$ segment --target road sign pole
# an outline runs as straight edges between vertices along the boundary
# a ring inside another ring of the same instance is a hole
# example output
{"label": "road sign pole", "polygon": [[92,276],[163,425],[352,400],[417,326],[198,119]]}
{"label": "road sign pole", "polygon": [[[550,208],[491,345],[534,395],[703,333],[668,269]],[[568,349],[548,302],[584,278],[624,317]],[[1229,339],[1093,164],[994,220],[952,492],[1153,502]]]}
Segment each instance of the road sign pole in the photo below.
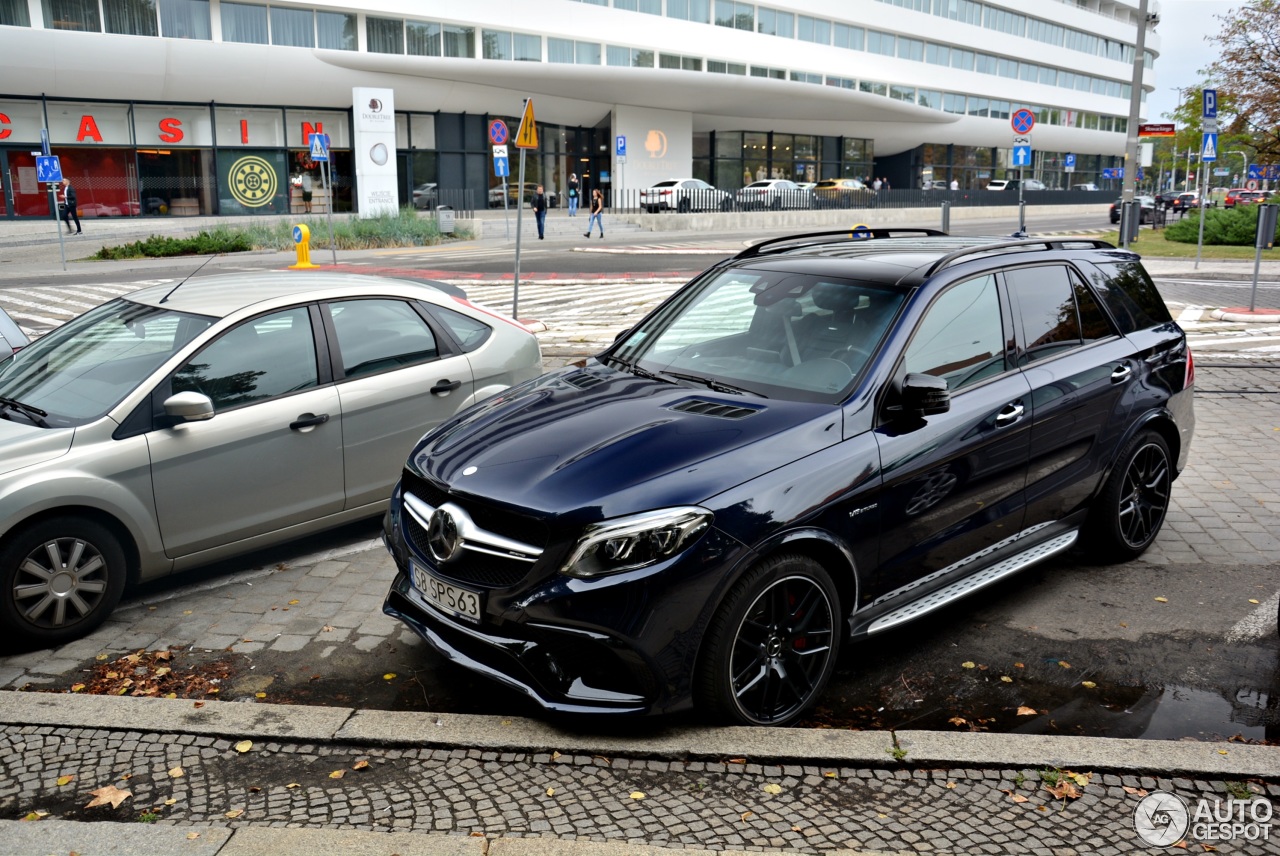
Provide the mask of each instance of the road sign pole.
{"label": "road sign pole", "polygon": [[1204,228],[1207,201],[1204,191],[1205,184],[1204,179],[1206,170],[1203,159],[1197,176],[1197,186],[1199,203],[1197,207],[1199,214],[1197,252],[1196,261],[1194,267],[1198,270],[1202,255]]}
{"label": "road sign pole", "polygon": [[331,158],[327,158],[322,164],[322,179],[325,183],[326,191],[326,217],[330,240],[332,261],[335,266],[337,265],[336,250],[336,242],[333,224],[334,193],[332,187]]}
{"label": "road sign pole", "polygon": [[[518,307],[521,252],[522,219],[523,209],[523,190],[525,186],[525,173],[527,148],[520,148],[520,158],[519,173],[517,187],[518,192],[517,207],[516,238],[513,284],[513,298],[512,317],[518,321]],[[504,201],[506,196],[504,191]]]}
{"label": "road sign pole", "polygon": [[59,221],[59,213],[57,202],[56,185],[48,183],[49,203],[53,216],[55,225],[55,229],[59,238],[60,254],[64,273],[67,269],[65,246],[65,239],[63,235],[62,225]]}

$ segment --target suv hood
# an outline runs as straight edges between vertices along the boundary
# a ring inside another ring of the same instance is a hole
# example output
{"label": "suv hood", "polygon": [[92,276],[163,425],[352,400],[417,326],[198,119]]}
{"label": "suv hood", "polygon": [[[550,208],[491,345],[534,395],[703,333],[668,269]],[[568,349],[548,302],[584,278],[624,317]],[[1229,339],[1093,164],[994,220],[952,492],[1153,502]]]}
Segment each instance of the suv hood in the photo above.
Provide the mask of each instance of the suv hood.
{"label": "suv hood", "polygon": [[654,508],[700,503],[729,488],[840,441],[843,415],[839,406],[740,396],[648,379],[594,363],[586,369],[573,368],[550,374],[489,400],[425,436],[408,459],[411,469],[455,491],[514,506],[541,516],[569,516],[587,522]]}
{"label": "suv hood", "polygon": [[0,418],[0,474],[11,472],[65,455],[69,450],[75,432],[72,428],[54,429],[40,428],[23,422]]}

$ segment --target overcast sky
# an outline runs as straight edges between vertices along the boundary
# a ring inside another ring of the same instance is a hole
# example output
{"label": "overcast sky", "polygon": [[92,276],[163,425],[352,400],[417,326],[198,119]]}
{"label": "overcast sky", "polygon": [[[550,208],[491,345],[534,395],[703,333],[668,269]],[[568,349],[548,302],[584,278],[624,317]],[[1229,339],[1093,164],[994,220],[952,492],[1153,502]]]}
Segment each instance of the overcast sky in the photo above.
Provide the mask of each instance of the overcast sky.
{"label": "overcast sky", "polygon": [[1206,41],[1204,36],[1220,34],[1223,24],[1219,18],[1246,4],[1241,0],[1160,0],[1160,22],[1156,29],[1161,41],[1161,52],[1154,65],[1156,89],[1148,95],[1144,115],[1152,122],[1164,121],[1164,114],[1174,110],[1179,100],[1175,87],[1198,86],[1203,80],[1197,72],[1217,59],[1217,45]]}

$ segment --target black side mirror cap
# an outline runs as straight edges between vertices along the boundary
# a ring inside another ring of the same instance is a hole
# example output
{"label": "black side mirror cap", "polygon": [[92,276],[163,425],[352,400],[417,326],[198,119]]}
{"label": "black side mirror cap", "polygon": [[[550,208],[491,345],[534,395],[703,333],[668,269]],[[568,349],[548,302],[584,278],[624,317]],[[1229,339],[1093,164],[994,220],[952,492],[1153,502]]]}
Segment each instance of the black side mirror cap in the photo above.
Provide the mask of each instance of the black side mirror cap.
{"label": "black side mirror cap", "polygon": [[950,408],[950,393],[945,379],[920,373],[907,373],[903,383],[901,412],[908,414],[927,416],[948,412]]}

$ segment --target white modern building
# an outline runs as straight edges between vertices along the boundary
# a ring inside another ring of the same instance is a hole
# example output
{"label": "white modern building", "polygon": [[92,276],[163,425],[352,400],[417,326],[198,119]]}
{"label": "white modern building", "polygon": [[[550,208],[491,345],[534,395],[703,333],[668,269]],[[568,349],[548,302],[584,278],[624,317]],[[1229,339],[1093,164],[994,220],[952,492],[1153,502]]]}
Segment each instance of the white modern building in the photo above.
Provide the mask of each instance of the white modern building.
{"label": "white modern building", "polygon": [[[298,177],[316,170],[308,155],[307,134],[323,131],[332,139],[336,211],[361,207],[357,119],[369,105],[353,103],[356,88],[394,116],[396,194],[407,205],[415,187],[473,191],[482,206],[496,182],[489,127],[504,119],[514,137],[526,97],[533,100],[539,147],[529,152],[527,178],[560,193],[573,172],[586,188],[636,189],[668,177],[697,176],[728,190],[758,177],[886,177],[894,188],[919,187],[926,178],[976,190],[995,178],[1013,177],[1011,114],[1024,107],[1034,111],[1032,175],[1054,188],[1098,180],[1102,169],[1122,163],[1138,24],[1137,0],[723,0],[470,0],[466,3],[378,0],[363,4],[210,0],[0,0],[0,217],[47,216],[48,202],[34,170],[43,130],[79,191],[82,211],[128,215],[232,214],[299,211]],[[1151,91],[1158,35],[1147,32],[1144,90]]]}

